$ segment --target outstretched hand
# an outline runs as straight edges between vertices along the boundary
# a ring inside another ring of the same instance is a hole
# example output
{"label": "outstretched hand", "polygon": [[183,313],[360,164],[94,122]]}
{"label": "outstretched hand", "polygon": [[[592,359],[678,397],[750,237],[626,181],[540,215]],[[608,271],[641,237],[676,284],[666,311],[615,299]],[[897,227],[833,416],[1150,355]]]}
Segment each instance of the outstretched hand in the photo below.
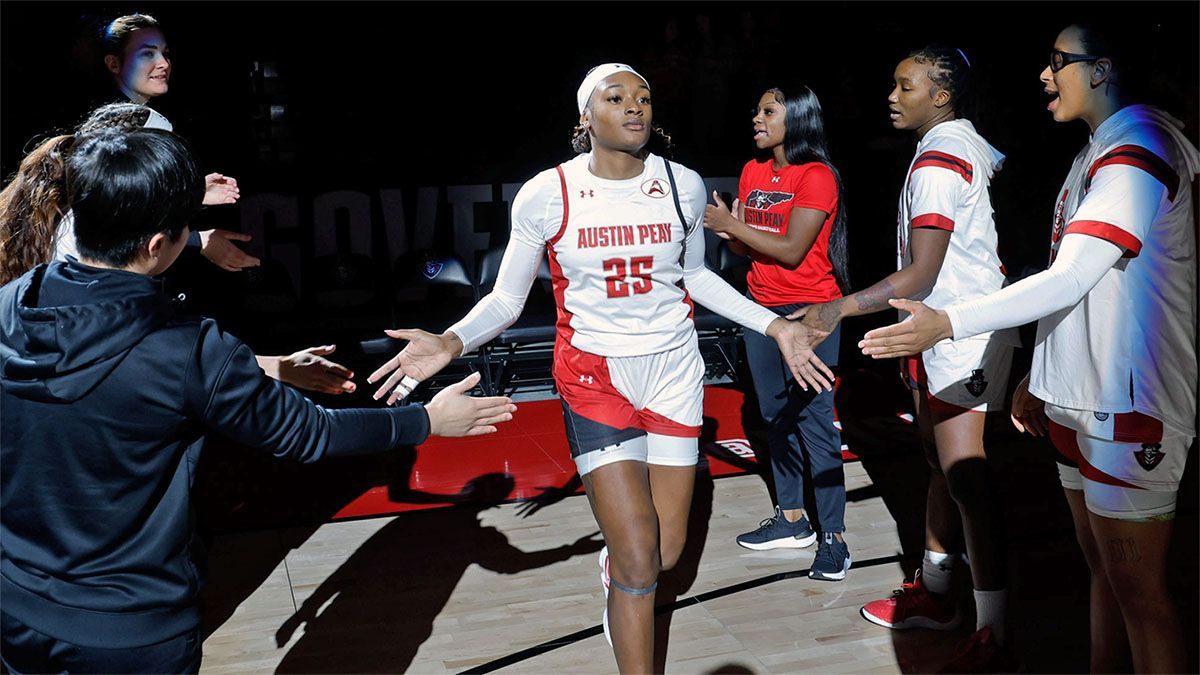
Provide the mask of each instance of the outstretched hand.
{"label": "outstretched hand", "polygon": [[253,238],[249,235],[220,229],[215,229],[200,232],[201,252],[210,262],[227,271],[236,272],[245,268],[259,266],[262,262],[257,258],[246,253],[236,246],[232,241],[249,241]]}
{"label": "outstretched hand", "polygon": [[810,385],[818,391],[833,391],[834,374],[815,354],[813,350],[829,333],[816,330],[801,323],[780,318],[772,322],[768,328],[768,336],[775,339],[788,366],[796,380],[803,390],[807,391]]}
{"label": "outstretched hand", "polygon": [[236,203],[240,197],[240,192],[236,179],[217,173],[205,175],[205,192],[202,203],[207,206]]}
{"label": "outstretched hand", "polygon": [[372,384],[388,376],[372,397],[377,401],[386,394],[389,405],[408,396],[417,385],[440,371],[461,351],[461,346],[456,337],[439,336],[419,329],[384,330],[388,336],[394,339],[407,340],[408,344],[394,357],[382,365],[367,378],[367,382]]}
{"label": "outstretched hand", "polygon": [[352,393],[356,387],[352,380],[353,372],[343,366],[323,357],[333,353],[336,349],[335,344],[304,349],[287,356],[280,357],[276,379],[280,381],[298,388],[330,394]]}
{"label": "outstretched hand", "polygon": [[949,318],[945,311],[932,309],[921,302],[901,299],[890,299],[889,304],[893,307],[910,313],[910,317],[901,322],[869,331],[859,343],[862,353],[876,359],[915,355],[923,352],[942,340],[954,337]]}
{"label": "outstretched hand", "polygon": [[511,420],[516,407],[508,397],[472,397],[467,395],[468,391],[477,385],[480,379],[480,373],[474,372],[459,382],[442,389],[425,407],[430,420],[430,435],[448,437],[474,436],[494,433],[498,430],[494,425]]}

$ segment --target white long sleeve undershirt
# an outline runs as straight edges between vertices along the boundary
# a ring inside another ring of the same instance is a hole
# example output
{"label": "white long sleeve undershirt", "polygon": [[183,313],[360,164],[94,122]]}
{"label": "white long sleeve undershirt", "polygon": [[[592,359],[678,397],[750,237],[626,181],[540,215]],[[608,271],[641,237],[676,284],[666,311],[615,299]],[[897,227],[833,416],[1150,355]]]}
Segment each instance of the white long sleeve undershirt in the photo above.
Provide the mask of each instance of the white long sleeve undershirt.
{"label": "white long sleeve undershirt", "polygon": [[519,318],[541,262],[544,246],[536,246],[515,237],[508,241],[493,290],[481,299],[468,314],[448,329],[464,343],[462,354],[467,354],[496,337]]}
{"label": "white long sleeve undershirt", "polygon": [[1077,304],[1123,256],[1124,249],[1106,240],[1080,233],[1067,233],[1061,241],[1058,253],[1050,268],[984,297],[950,306],[945,309],[951,323],[954,340],[963,339],[991,331],[1023,325]]}

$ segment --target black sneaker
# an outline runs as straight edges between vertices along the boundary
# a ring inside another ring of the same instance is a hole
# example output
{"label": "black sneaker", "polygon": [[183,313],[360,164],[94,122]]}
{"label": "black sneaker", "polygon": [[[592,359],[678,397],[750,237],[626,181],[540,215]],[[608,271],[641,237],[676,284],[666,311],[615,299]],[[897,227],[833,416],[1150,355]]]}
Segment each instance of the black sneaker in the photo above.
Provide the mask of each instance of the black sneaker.
{"label": "black sneaker", "polygon": [[787,521],[780,508],[776,507],[775,515],[762,521],[756,530],[740,535],[735,539],[739,545],[752,550],[768,550],[780,548],[804,548],[812,545],[816,540],[816,535],[810,526],[806,518],[802,517],[794,523]]}
{"label": "black sneaker", "polygon": [[833,533],[823,533],[819,542],[814,562],[809,573],[810,578],[814,579],[832,581],[839,581],[844,579],[851,565],[851,561],[847,545],[842,541],[838,541]]}

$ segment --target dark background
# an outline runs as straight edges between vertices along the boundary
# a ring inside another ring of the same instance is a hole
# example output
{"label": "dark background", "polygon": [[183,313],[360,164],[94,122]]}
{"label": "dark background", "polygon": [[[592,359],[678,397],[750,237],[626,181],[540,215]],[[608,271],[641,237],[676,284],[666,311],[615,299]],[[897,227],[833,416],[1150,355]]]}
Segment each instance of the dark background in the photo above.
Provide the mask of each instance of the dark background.
{"label": "dark background", "polygon": [[[895,269],[896,202],[915,139],[890,127],[886,105],[894,67],[911,50],[933,41],[963,48],[973,63],[979,96],[976,128],[1009,159],[992,185],[1002,257],[1010,273],[1025,274],[1045,265],[1055,195],[1088,134],[1084,122],[1053,123],[1038,79],[1058,30],[1082,17],[1117,16],[1154,29],[1153,55],[1160,70],[1151,99],[1186,122],[1189,137],[1197,141],[1200,3],[653,3],[421,4],[281,2],[66,3],[9,1],[0,6],[0,169],[6,179],[38,138],[73,127],[96,104],[115,100],[95,36],[108,19],[144,11],[160,19],[172,51],[171,93],[153,102],[192,143],[205,168],[238,177],[244,203],[267,192],[297,197],[300,227],[290,241],[299,251],[304,281],[294,304],[269,304],[271,276],[256,272],[223,273],[194,254],[177,264],[171,281],[195,310],[214,316],[264,354],[338,341],[338,358],[356,370],[360,392],[321,403],[370,405],[363,376],[386,357],[353,353],[353,343],[389,325],[410,325],[438,311],[461,312],[429,301],[412,313],[396,300],[405,282],[386,242],[378,190],[402,189],[407,219],[413,220],[418,187],[438,188],[436,248],[455,249],[448,186],[517,183],[571,156],[568,138],[577,119],[574,93],[587,68],[606,61],[626,61],[646,76],[654,90],[655,119],[674,135],[677,159],[709,178],[736,176],[751,153],[750,112],[764,89],[778,82],[806,82],[824,105],[832,156],[845,181],[853,283],[860,288]],[[1087,579],[1045,442],[990,439],[1006,500],[1014,585],[1013,615],[1020,618],[1024,660],[1034,672],[1084,671],[1087,664]],[[303,524],[287,536],[300,540],[370,486],[388,485],[392,501],[408,501],[413,453],[295,468],[217,441],[206,448],[196,487],[202,527],[221,531]],[[847,421],[845,436],[860,455],[898,522],[910,563],[920,556],[925,467],[913,438],[878,430],[862,412],[897,393],[894,363],[864,361],[852,346],[865,329],[894,320],[887,312],[845,322],[839,405]],[[373,242],[367,282],[350,284],[375,298],[320,293],[340,283],[328,270],[359,270],[363,260],[318,260],[312,243],[314,197],[339,189],[370,194]],[[447,509],[410,514],[346,566],[387,585],[426,563],[395,554],[424,549],[400,538],[404,532],[472,532],[475,510]],[[213,558],[206,633],[222,623],[278,564],[281,553],[238,552]],[[1178,587],[1185,635],[1196,635],[1196,473],[1194,452],[1181,495],[1171,577]],[[405,602],[370,589],[339,605],[335,621],[354,626],[395,614],[423,630],[445,601],[425,595]],[[498,544],[456,535],[429,587],[442,590],[481,550],[509,556]],[[506,204],[475,205],[475,227],[499,244],[507,237]],[[378,650],[354,650],[344,668],[405,670],[411,656],[381,663]],[[935,649],[914,632],[895,634],[901,663]],[[205,210],[200,226],[240,229],[237,206]],[[706,528],[713,484],[700,474],[693,525]],[[308,626],[313,642],[325,648],[341,640]],[[1196,668],[1195,642],[1189,638],[1189,668]],[[422,634],[399,645],[415,652]],[[297,670],[314,667],[297,651]],[[343,614],[356,602],[362,617]],[[870,498],[875,486],[850,499]]]}
{"label": "dark background", "polygon": [[[372,194],[372,217],[379,219],[378,190],[440,186],[436,248],[455,248],[444,186],[519,182],[571,156],[568,137],[577,117],[573,93],[589,66],[612,60],[630,63],[648,78],[655,94],[655,117],[675,138],[677,159],[707,177],[736,176],[751,153],[750,110],[769,83],[805,81],[824,105],[833,159],[845,179],[853,283],[859,288],[895,268],[895,203],[915,139],[891,128],[885,105],[895,64],[911,50],[933,41],[963,48],[973,63],[979,97],[975,125],[1009,160],[992,187],[1003,258],[1011,274],[1027,273],[1044,265],[1053,200],[1088,131],[1082,121],[1059,125],[1050,118],[1039,78],[1058,30],[1088,15],[1118,16],[1153,31],[1153,55],[1159,72],[1151,99],[1185,121],[1194,140],[1197,128],[1198,3],[759,3],[748,6],[696,3],[387,4],[383,3],[83,3],[7,2],[3,5],[0,166],[7,177],[34,140],[76,124],[92,106],[115,98],[95,36],[111,17],[136,11],[151,13],[161,21],[173,55],[171,93],[152,102],[192,142],[205,168],[238,177],[243,197],[274,192],[298,197],[305,284],[292,316],[313,333],[286,331],[292,348],[330,339],[324,332],[346,324],[321,320],[327,309],[312,302],[314,269],[310,229],[313,196],[339,189]],[[247,285],[209,265],[183,263],[198,310],[224,318],[253,336],[273,320],[258,315],[240,322],[236,298]],[[491,231],[496,245],[506,238],[506,203],[476,212],[476,231]],[[378,268],[371,283],[387,286],[394,271],[379,225],[373,223]],[[236,207],[206,209],[199,225],[239,229]],[[386,321],[403,318],[376,306],[362,310]],[[415,202],[406,191],[405,208],[411,217]]]}

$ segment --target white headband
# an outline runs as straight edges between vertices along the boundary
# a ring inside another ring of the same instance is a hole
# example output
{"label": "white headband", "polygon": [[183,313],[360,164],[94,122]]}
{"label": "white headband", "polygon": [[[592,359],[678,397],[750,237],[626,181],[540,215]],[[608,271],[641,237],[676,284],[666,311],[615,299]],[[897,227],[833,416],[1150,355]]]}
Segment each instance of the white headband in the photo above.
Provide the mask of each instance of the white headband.
{"label": "white headband", "polygon": [[646,82],[646,79],[631,67],[625,64],[617,63],[607,63],[593,68],[587,73],[577,92],[577,102],[580,114],[582,114],[596,86],[604,79],[618,72],[629,72]]}

